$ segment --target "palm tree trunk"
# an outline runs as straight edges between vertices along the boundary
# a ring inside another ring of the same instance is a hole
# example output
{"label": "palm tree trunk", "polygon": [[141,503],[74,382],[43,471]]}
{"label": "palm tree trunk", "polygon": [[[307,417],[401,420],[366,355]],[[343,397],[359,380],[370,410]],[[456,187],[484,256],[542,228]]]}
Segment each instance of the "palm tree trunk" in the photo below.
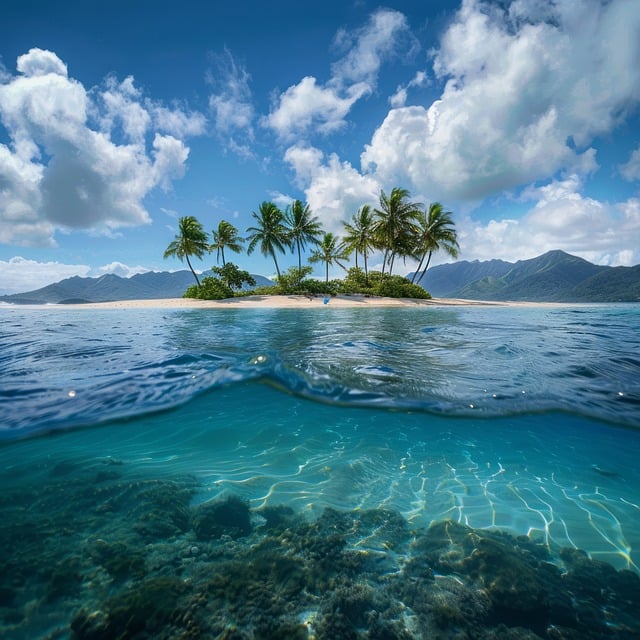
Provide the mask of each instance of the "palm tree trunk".
{"label": "palm tree trunk", "polygon": [[274,262],[276,269],[278,280],[281,276],[281,275],[277,261],[276,256],[274,251],[272,251],[271,254],[274,260]]}
{"label": "palm tree trunk", "polygon": [[300,243],[298,239],[297,243],[298,263],[299,274],[301,271],[301,252]]}
{"label": "palm tree trunk", "polygon": [[420,261],[414,273],[411,281],[412,285],[415,281],[416,277],[420,270],[424,261],[425,255],[426,257],[426,252],[422,254]]}
{"label": "palm tree trunk", "polygon": [[197,283],[197,286],[200,287],[200,282],[195,271],[194,270],[189,259],[189,255],[185,252],[185,257],[188,265]]}
{"label": "palm tree trunk", "polygon": [[226,265],[224,253],[224,247],[222,247],[221,250],[221,255],[222,259],[223,267]]}
{"label": "palm tree trunk", "polygon": [[432,255],[433,252],[431,250],[428,254],[428,257],[427,262],[421,275],[419,281],[420,279],[420,283],[426,273],[427,268],[428,270],[429,265]]}
{"label": "palm tree trunk", "polygon": [[368,287],[368,276],[367,257],[367,253],[366,250],[363,254],[364,260],[365,280],[365,283]]}
{"label": "palm tree trunk", "polygon": [[328,285],[329,268],[329,263],[327,260],[326,265],[326,282]]}

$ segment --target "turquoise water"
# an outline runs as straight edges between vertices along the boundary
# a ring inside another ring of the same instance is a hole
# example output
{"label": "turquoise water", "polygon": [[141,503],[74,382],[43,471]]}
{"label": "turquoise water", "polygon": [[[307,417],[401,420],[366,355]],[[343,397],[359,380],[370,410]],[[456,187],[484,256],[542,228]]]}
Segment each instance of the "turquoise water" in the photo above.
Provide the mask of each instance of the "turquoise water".
{"label": "turquoise water", "polygon": [[[246,551],[228,551],[229,540],[203,542],[197,528],[184,523],[142,540],[136,491],[150,484],[189,496],[182,508],[193,510],[230,495],[249,508],[253,537],[271,508],[289,508],[305,523],[325,522],[328,513],[351,513],[359,523],[343,541],[349,550],[380,555],[384,576],[406,572],[413,554],[410,540],[393,542],[362,522],[365,514],[397,513],[412,537],[445,520],[483,532],[525,536],[565,572],[561,549],[579,549],[619,570],[640,572],[640,305],[340,309],[180,310],[97,310],[0,307],[0,458],[3,582],[0,586],[0,628],[14,637],[68,637],[70,624],[76,637],[101,637],[87,611],[102,608],[115,620],[113,597],[158,573],[197,581],[187,550],[205,545],[212,558],[221,543],[234,558]],[[332,637],[325,608],[304,602],[295,613],[298,627],[281,637]],[[125,544],[146,570],[106,571],[102,545]],[[409,606],[402,615],[389,613],[386,624],[406,629],[378,637],[418,637],[426,615]],[[272,637],[229,613],[225,623],[248,637]],[[73,563],[68,578],[25,560],[36,548],[43,564]],[[181,557],[180,567],[158,569],[158,555]],[[376,637],[363,620],[354,622],[356,637]],[[49,592],[58,579],[64,585],[53,599]],[[228,637],[216,626],[211,637]],[[131,627],[122,637],[135,637]]]}

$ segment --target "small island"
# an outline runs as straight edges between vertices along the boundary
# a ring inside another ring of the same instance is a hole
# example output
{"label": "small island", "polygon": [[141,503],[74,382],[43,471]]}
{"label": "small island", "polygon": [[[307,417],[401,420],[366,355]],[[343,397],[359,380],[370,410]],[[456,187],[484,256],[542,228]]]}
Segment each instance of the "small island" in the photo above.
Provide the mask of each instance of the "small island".
{"label": "small island", "polygon": [[[246,241],[248,255],[258,248],[263,255],[272,257],[277,276],[274,286],[254,288],[249,295],[301,295],[311,298],[316,295],[330,296],[355,294],[397,298],[430,299],[430,294],[418,284],[428,267],[434,252],[441,250],[457,258],[459,247],[452,215],[436,202],[425,209],[421,203],[411,202],[409,190],[397,187],[388,195],[381,190],[378,206],[362,205],[349,222],[343,222],[344,237],[323,230],[317,217],[313,215],[308,204],[296,200],[283,211],[273,202],[263,202],[253,216],[255,224],[247,229],[248,236],[244,239],[230,222],[222,220],[210,236],[194,215],[179,218],[178,233],[164,252],[164,258],[174,257],[187,262],[196,283],[185,291],[184,297],[206,300],[221,300],[249,294],[246,289],[257,284],[252,275],[225,259],[225,249],[240,254]],[[191,262],[191,257],[201,258],[215,250],[218,264],[211,269],[215,275],[204,277],[201,282]],[[418,261],[418,268],[410,279],[392,273],[397,260],[408,258]],[[325,281],[310,278],[313,268],[302,263],[302,255],[308,246],[313,249],[308,258],[309,264],[322,263],[325,268]],[[288,250],[297,255],[297,265],[282,273],[277,257]],[[383,254],[382,271],[368,271],[368,257],[374,250]],[[345,279],[329,279],[329,268],[335,264],[346,271]],[[355,256],[355,266],[347,269],[345,262]],[[358,264],[359,255],[363,262],[363,269]]]}

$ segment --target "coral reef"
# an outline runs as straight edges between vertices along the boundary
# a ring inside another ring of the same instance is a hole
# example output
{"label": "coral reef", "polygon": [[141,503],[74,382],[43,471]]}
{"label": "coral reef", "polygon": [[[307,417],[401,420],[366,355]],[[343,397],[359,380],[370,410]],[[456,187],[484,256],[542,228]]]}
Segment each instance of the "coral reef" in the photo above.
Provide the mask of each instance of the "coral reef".
{"label": "coral reef", "polygon": [[628,639],[640,637],[640,576],[628,570],[618,570],[575,549],[564,549],[554,556],[543,544],[497,531],[475,530],[452,521],[436,522],[426,529],[412,529],[400,514],[385,508],[347,512],[326,508],[316,520],[308,521],[287,505],[271,505],[252,510],[244,497],[226,493],[195,505],[199,487],[194,477],[141,477],[121,464],[102,468],[80,461],[62,461],[51,467],[43,483],[8,486],[0,497],[0,633],[3,637],[90,640],[129,638],[259,640],[393,640],[430,639],[519,640]]}

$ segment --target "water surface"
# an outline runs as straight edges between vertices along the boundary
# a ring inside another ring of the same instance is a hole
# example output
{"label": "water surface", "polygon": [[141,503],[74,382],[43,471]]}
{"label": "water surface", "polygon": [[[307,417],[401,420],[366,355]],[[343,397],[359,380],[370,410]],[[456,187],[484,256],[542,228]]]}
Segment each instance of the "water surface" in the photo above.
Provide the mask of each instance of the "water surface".
{"label": "water surface", "polygon": [[[250,509],[254,530],[271,508],[289,508],[306,522],[319,522],[329,513],[398,513],[412,531],[424,531],[434,523],[448,521],[482,531],[525,535],[564,570],[561,548],[584,550],[590,558],[638,573],[640,542],[640,308],[630,305],[566,307],[473,307],[405,309],[111,310],[0,308],[0,476],[5,497],[2,505],[6,536],[31,526],[42,536],[42,521],[50,520],[46,549],[55,557],[79,557],[76,573],[83,589],[64,595],[55,624],[32,608],[52,579],[29,575],[30,565],[15,565],[14,538],[2,561],[22,578],[7,585],[5,626],[19,637],[39,637],[36,630],[58,626],[62,638],[84,599],[95,607],[121,586],[112,574],[92,573],[102,561],[95,539],[136,546],[128,536],[141,516],[132,506],[109,512],[109,505],[141,483],[172,483],[188,494],[187,507],[192,510],[228,495],[239,497]],[[385,554],[389,574],[403,570],[412,555],[409,546],[390,558],[381,540],[369,529],[348,538],[348,548]],[[194,530],[179,525],[159,536],[173,550],[193,547]],[[67,501],[94,515],[62,532],[56,517]],[[125,572],[126,585],[142,577]]]}

